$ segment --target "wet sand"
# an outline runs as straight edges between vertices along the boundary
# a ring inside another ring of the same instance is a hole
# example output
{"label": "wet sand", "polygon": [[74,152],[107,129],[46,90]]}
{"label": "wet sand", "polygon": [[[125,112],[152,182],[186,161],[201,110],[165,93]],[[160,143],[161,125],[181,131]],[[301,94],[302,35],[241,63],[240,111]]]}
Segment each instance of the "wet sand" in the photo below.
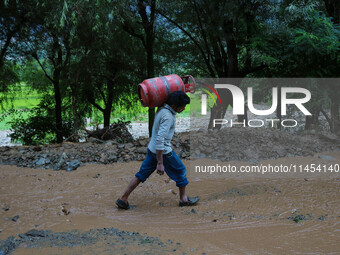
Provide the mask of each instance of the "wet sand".
{"label": "wet sand", "polygon": [[[165,242],[169,239],[181,245],[180,253],[199,254],[340,254],[340,173],[331,172],[254,174],[250,173],[238,174],[194,174],[189,171],[188,176],[190,183],[187,190],[188,195],[199,195],[202,199],[196,207],[178,208],[178,191],[174,182],[169,180],[167,176],[152,175],[148,181],[138,187],[130,197],[130,204],[137,205],[136,209],[126,211],[117,209],[114,204],[142,162],[131,162],[108,165],[88,165],[71,172],[22,168],[11,166],[0,166],[0,240],[34,229],[42,229],[57,232],[76,230],[83,231],[111,227],[156,237]],[[88,248],[79,246],[66,248],[46,247],[42,249],[19,247],[12,254],[99,254],[104,253],[104,245],[98,243]],[[340,152],[327,152],[318,154],[333,156],[334,161],[313,157],[285,158],[260,162],[275,164],[307,164],[314,163],[326,165],[340,163]],[[189,170],[192,165],[215,164],[217,161],[203,159],[195,161],[183,161]],[[293,219],[300,214],[307,218],[297,223]],[[130,250],[132,254],[142,247],[133,244]],[[250,164],[239,162],[227,162],[237,166]],[[19,215],[17,222],[11,220],[15,215]],[[6,205],[10,208],[6,211],[1,209]]]}

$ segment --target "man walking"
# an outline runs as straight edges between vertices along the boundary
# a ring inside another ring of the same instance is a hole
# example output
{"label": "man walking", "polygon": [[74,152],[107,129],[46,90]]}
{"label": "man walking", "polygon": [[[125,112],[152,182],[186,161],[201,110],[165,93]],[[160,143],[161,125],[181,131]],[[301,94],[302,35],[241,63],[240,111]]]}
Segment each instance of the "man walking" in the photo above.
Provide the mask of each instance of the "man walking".
{"label": "man walking", "polygon": [[131,181],[121,197],[116,202],[117,208],[126,209],[130,208],[128,201],[128,198],[132,191],[138,186],[140,182],[144,182],[156,169],[159,175],[163,175],[165,171],[169,177],[176,182],[176,185],[179,189],[179,193],[180,197],[179,206],[190,206],[195,204],[199,201],[200,197],[187,197],[185,193],[186,186],[188,185],[188,181],[186,177],[186,168],[180,159],[171,147],[171,140],[174,134],[176,122],[176,114],[181,112],[185,109],[186,105],[190,103],[190,99],[183,91],[175,91],[169,95],[165,105],[158,110],[156,114],[152,131],[152,136],[147,149],[147,155],[141,166],[139,171]]}

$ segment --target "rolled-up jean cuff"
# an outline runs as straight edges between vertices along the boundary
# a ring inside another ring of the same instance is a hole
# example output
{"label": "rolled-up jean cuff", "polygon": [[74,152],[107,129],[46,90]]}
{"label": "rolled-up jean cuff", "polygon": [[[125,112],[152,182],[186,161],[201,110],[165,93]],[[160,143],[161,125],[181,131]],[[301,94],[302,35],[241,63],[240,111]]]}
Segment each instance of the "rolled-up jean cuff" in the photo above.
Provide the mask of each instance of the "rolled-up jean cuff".
{"label": "rolled-up jean cuff", "polygon": [[146,180],[146,178],[142,178],[144,177],[140,174],[139,173],[138,171],[135,175],[135,177],[137,177],[143,184]]}
{"label": "rolled-up jean cuff", "polygon": [[189,182],[188,181],[186,178],[180,181],[176,181],[176,186],[179,188],[187,186]]}

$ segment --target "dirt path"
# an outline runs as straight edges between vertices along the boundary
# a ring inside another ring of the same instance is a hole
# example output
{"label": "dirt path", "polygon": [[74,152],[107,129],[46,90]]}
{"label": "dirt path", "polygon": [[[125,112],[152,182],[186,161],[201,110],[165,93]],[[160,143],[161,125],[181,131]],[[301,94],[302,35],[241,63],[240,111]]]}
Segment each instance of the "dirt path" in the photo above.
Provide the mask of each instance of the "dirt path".
{"label": "dirt path", "polygon": [[[14,250],[12,254],[109,254],[113,251],[129,254],[136,254],[143,251],[155,254],[243,254],[296,254],[300,253],[329,254],[338,254],[340,250],[340,173],[335,172],[251,174],[218,174],[214,175],[189,173],[188,195],[201,195],[201,202],[193,208],[178,208],[178,192],[174,182],[168,180],[167,176],[152,175],[148,181],[138,187],[131,196],[130,203],[137,205],[136,209],[128,211],[120,211],[114,206],[114,202],[139,167],[141,162],[131,162],[108,165],[88,165],[71,172],[23,168],[12,166],[0,166],[0,240],[6,240],[11,236],[21,239],[17,234],[26,232],[32,229],[54,231],[50,233],[69,232],[66,236],[72,240],[83,234],[87,237],[93,235],[90,231],[97,232],[95,242],[85,241],[83,245],[76,242],[69,245],[59,246],[47,241],[35,246],[29,244],[33,241],[25,240]],[[317,157],[294,157],[260,162],[264,164],[295,164],[302,165],[314,163],[327,165],[340,163],[340,152],[326,152],[320,154],[332,157],[333,160]],[[199,160],[201,161],[184,161],[188,169],[192,169],[192,165],[215,164],[220,161]],[[112,235],[101,232],[105,228],[118,228]],[[117,232],[122,231],[138,232],[137,236],[127,232],[117,239]],[[231,162],[234,166],[249,165],[249,163]],[[71,231],[76,229],[80,232],[70,236]],[[11,220],[18,215],[17,222]],[[142,242],[148,238],[153,241]]]}

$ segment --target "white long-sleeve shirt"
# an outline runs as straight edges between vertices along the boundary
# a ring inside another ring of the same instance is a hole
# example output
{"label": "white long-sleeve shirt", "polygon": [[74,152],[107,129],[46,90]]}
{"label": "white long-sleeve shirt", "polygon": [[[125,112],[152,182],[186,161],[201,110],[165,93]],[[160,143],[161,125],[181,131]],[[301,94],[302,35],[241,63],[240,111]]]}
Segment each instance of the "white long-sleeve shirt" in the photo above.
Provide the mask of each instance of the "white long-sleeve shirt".
{"label": "white long-sleeve shirt", "polygon": [[163,154],[166,154],[172,151],[171,144],[171,140],[174,134],[176,123],[176,111],[172,109],[169,105],[165,104],[165,106],[159,109],[156,114],[153,126],[151,139],[149,143],[148,148],[151,152],[156,153],[156,150],[163,150]]}

